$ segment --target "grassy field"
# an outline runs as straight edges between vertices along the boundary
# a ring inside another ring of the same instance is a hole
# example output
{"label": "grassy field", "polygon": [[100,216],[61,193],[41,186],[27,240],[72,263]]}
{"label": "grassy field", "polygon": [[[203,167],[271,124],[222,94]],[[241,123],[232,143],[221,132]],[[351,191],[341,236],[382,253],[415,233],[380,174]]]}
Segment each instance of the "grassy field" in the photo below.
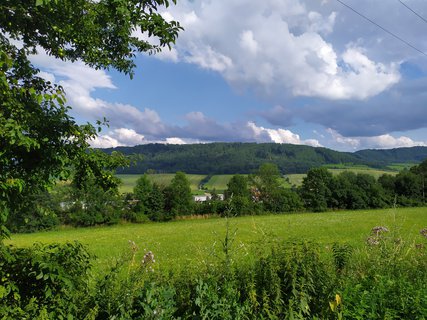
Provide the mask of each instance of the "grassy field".
{"label": "grassy field", "polygon": [[343,172],[348,171],[354,172],[356,174],[368,174],[374,176],[377,180],[381,175],[386,174],[395,175],[399,172],[394,171],[380,170],[369,168],[344,168],[342,169],[330,169],[328,170],[332,172],[332,174],[336,175]]}
{"label": "grassy field", "polygon": [[[128,224],[104,227],[69,229],[31,234],[14,234],[6,243],[18,246],[29,246],[35,242],[48,243],[78,240],[88,246],[90,252],[96,255],[95,270],[102,269],[112,265],[116,258],[129,249],[128,241],[132,240],[139,246],[142,257],[144,250],[151,250],[155,255],[158,266],[166,269],[184,267],[189,264],[200,264],[214,252],[218,252],[226,231],[226,220],[222,218],[205,219],[183,220],[164,223],[134,224]],[[334,242],[347,242],[354,246],[362,246],[373,226],[385,226],[400,233],[404,239],[413,239],[417,241],[422,241],[419,231],[427,226],[427,208],[406,208],[396,209],[332,212],[313,214],[313,213],[260,216],[248,216],[229,219],[231,231],[236,230],[234,248],[237,256],[244,257],[247,249],[266,246],[276,239],[281,240],[295,239],[312,241],[327,246]]]}
{"label": "grassy field", "polygon": [[[122,193],[132,192],[137,180],[142,175],[136,174],[119,174],[115,175],[122,180],[122,184],[119,189]],[[165,185],[165,186],[169,185],[175,174],[149,174],[148,176],[151,181],[156,183],[160,185]],[[186,174],[187,178],[190,182],[190,186],[193,193],[197,193],[201,180],[207,175]]]}
{"label": "grassy field", "polygon": [[[373,176],[377,179],[384,174],[396,175],[399,172],[388,170],[379,170],[367,167],[361,166],[353,166],[355,167],[332,168],[327,168],[333,175],[337,175],[343,172],[348,171],[354,172],[356,174],[368,174]],[[296,186],[301,186],[303,179],[307,174],[289,174],[284,176],[289,179],[289,184]]]}
{"label": "grassy field", "polygon": [[214,175],[210,178],[208,182],[204,184],[204,186],[207,190],[211,190],[215,189],[219,192],[222,192],[227,189],[227,185],[233,175],[229,174],[230,175]]}
{"label": "grassy field", "polygon": [[[396,164],[388,170],[380,170],[361,165],[344,165],[332,165],[326,166],[331,173],[335,175],[345,171],[350,171],[356,173],[373,175],[376,179],[384,174],[396,175],[401,170],[408,167],[408,165]],[[216,189],[217,192],[224,192],[227,188],[227,184],[233,175],[229,174],[222,175],[214,175],[204,184],[204,188],[208,190]],[[119,174],[117,175],[123,182],[119,190],[123,193],[132,192],[137,180],[142,175],[136,174]],[[301,186],[302,181],[306,174],[287,174],[283,180],[283,187]],[[206,175],[187,174],[187,178],[190,180],[192,192],[194,194],[203,194],[203,191],[199,190],[200,183]],[[150,180],[162,185],[168,185],[174,176],[174,174],[150,174],[149,176]]]}

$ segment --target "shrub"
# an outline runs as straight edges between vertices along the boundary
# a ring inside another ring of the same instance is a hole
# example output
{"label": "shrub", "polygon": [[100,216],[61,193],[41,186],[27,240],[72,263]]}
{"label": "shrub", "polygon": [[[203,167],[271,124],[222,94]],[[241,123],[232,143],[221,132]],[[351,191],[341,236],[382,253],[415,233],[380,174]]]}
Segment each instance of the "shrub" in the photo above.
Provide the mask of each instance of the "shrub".
{"label": "shrub", "polygon": [[0,318],[7,319],[34,319],[43,316],[47,319],[63,319],[69,316],[78,316],[89,292],[88,281],[88,272],[90,268],[90,256],[84,247],[76,242],[72,243],[45,245],[36,244],[29,248],[16,248],[1,246],[0,273]]}

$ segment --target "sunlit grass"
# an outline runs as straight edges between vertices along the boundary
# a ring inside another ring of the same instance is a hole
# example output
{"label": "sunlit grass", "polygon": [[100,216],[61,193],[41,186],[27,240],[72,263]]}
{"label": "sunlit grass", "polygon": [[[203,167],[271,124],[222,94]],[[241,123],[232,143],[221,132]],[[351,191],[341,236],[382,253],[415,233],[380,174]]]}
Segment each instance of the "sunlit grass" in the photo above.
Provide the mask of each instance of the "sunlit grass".
{"label": "sunlit grass", "polygon": [[[115,259],[128,249],[128,241],[132,240],[139,246],[141,256],[145,250],[152,250],[155,254],[158,265],[167,268],[179,268],[189,264],[196,264],[203,260],[220,247],[220,241],[224,239],[227,221],[223,218],[212,218],[203,220],[183,220],[164,223],[134,224],[126,224],[107,227],[81,228],[65,228],[61,230],[31,234],[14,234],[7,243],[19,246],[29,246],[35,242],[47,243],[62,242],[77,240],[86,245],[97,258],[94,263],[95,270],[104,269],[114,263]],[[243,255],[249,249],[272,240],[290,240],[294,239],[312,241],[327,246],[334,242],[347,242],[355,246],[363,245],[372,227],[380,225],[399,231],[406,238],[414,238],[419,237],[419,231],[427,226],[427,208],[405,208],[397,209],[350,211],[321,213],[285,214],[262,216],[248,216],[229,219],[231,231],[237,230],[234,244],[235,248],[239,247],[237,255]]]}

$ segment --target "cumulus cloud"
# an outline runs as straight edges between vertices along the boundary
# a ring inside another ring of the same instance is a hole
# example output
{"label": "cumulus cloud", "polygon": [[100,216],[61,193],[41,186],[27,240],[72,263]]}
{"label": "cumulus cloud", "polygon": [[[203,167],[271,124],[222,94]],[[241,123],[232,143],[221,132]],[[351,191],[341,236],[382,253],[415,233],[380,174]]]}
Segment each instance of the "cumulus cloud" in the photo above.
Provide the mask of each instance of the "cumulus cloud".
{"label": "cumulus cloud", "polygon": [[313,139],[305,140],[301,140],[300,136],[288,130],[280,128],[278,129],[265,128],[261,126],[257,126],[254,122],[248,122],[247,126],[253,133],[253,139],[258,142],[265,142],[284,143],[304,145],[308,145],[316,147],[320,147],[321,145],[318,140]]}
{"label": "cumulus cloud", "polygon": [[329,128],[327,131],[330,135],[335,143],[347,149],[359,150],[360,149],[387,149],[405,147],[423,146],[427,146],[427,141],[415,141],[407,136],[394,137],[390,134],[386,134],[377,136],[365,137],[344,137],[334,130]]}
{"label": "cumulus cloud", "polygon": [[[81,62],[74,63],[61,61],[50,56],[40,50],[39,54],[32,57],[32,62],[44,69],[40,75],[44,77],[55,81],[64,88],[68,102],[73,107],[71,113],[76,116],[83,117],[91,121],[107,118],[110,122],[111,127],[116,128],[127,128],[137,130],[144,127],[144,134],[149,135],[160,135],[167,130],[164,124],[155,110],[148,108],[141,110],[132,105],[115,102],[110,102],[97,98],[93,98],[94,91],[100,89],[116,89],[110,76],[104,70],[96,70],[85,65]],[[108,140],[113,144],[114,140]]]}
{"label": "cumulus cloud", "polygon": [[126,128],[117,128],[105,134],[100,135],[91,141],[91,146],[98,148],[102,148],[122,146],[132,146],[142,144],[144,141],[144,135],[138,134],[135,130]]}
{"label": "cumulus cloud", "polygon": [[[306,3],[300,0],[290,0],[284,1],[268,0],[249,3],[242,0],[228,1],[184,1],[169,9],[168,15],[180,21],[185,29],[177,41],[176,49],[180,60],[196,64],[203,68],[218,72],[231,84],[237,88],[252,88],[264,95],[274,97],[285,91],[296,96],[322,97],[329,99],[366,99],[382,92],[399,82],[400,77],[398,63],[386,63],[374,61],[362,45],[354,45],[350,40],[342,52],[324,37],[333,32],[338,15],[336,11],[324,13],[314,10]],[[234,18],[238,11],[239,19]]]}

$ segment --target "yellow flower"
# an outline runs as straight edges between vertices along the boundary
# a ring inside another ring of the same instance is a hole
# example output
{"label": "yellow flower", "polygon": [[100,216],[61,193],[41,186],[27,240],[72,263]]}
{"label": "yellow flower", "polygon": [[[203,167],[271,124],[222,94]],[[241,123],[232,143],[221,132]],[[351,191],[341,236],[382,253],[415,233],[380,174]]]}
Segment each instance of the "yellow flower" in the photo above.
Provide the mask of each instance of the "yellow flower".
{"label": "yellow flower", "polygon": [[337,306],[338,306],[342,303],[341,298],[339,294],[336,294],[335,299]]}

